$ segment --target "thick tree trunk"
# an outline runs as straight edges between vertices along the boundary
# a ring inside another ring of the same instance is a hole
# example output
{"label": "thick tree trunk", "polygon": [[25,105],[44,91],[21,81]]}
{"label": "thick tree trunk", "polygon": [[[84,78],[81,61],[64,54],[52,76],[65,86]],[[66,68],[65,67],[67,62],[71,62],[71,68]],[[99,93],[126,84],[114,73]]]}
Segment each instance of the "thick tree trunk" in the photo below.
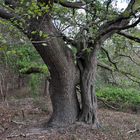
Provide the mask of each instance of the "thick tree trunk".
{"label": "thick tree trunk", "polygon": [[[51,75],[50,83],[49,87],[51,100],[52,102],[53,112],[49,122],[48,122],[47,126],[55,126],[59,127],[66,126],[75,122],[76,121],[79,110],[78,109],[78,103],[76,97],[75,89],[76,85],[76,69],[73,58],[71,52],[68,48],[66,48],[64,41],[59,37],[60,35],[56,29],[55,28],[51,20],[50,16],[46,15],[41,19],[38,20],[34,19],[30,22],[31,26],[29,29],[29,34],[30,38],[32,38],[35,43],[33,44],[36,49],[44,61],[47,65]],[[35,30],[36,31],[37,29],[42,32],[48,34],[49,37],[44,39],[38,35],[34,35],[30,34],[30,32],[34,31]],[[44,43],[41,42],[46,42]]]}
{"label": "thick tree trunk", "polygon": [[[97,113],[96,111],[97,107],[97,102],[95,92],[95,77],[97,64],[96,63],[96,55],[97,51],[96,46],[93,52],[89,55],[89,54],[85,57],[85,61],[83,67],[83,69],[80,74],[81,74],[80,85],[82,101],[82,111],[80,115],[79,115],[80,110],[79,109],[78,102],[76,96],[75,89],[76,91],[77,77],[77,72],[71,52],[65,46],[65,45],[64,41],[60,38],[59,39],[60,34],[58,32],[55,28],[52,22],[50,17],[47,15],[42,18],[37,20],[35,19],[31,20],[31,25],[29,29],[29,33],[33,31],[36,31],[36,29],[40,29],[39,30],[38,32],[42,31],[43,33],[47,33],[49,37],[46,39],[43,38],[38,35],[30,35],[34,42],[38,42],[33,44],[34,45],[36,49],[41,56],[44,61],[47,65],[50,71],[51,76],[50,85],[50,92],[52,103],[53,109],[53,113],[47,125],[48,126],[55,126],[59,127],[66,126],[75,122],[78,116],[79,117],[80,116],[80,120],[85,122],[88,123],[94,123],[98,124]],[[45,40],[45,45],[40,42],[44,42]]]}
{"label": "thick tree trunk", "polygon": [[65,126],[73,123],[76,121],[79,110],[78,109],[78,103],[76,98],[75,87],[75,81],[74,81],[72,73],[65,71],[66,72],[54,73],[52,76],[52,78],[50,84],[50,94],[52,102],[53,108],[53,113],[51,118],[49,122],[49,125],[54,126]]}
{"label": "thick tree trunk", "polygon": [[95,91],[95,83],[97,63],[96,57],[97,51],[96,47],[91,54],[85,58],[83,65],[83,70],[81,72],[80,86],[81,90],[82,106],[82,111],[79,118],[80,121],[83,121],[90,124],[95,124],[97,128],[98,126],[99,128],[99,124],[97,114],[97,101]]}

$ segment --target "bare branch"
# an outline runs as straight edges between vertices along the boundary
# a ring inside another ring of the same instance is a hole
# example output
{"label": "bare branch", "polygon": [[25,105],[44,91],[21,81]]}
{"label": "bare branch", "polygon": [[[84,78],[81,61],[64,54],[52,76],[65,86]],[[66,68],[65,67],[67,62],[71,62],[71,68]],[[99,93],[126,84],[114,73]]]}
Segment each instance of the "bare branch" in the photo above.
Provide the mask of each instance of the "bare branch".
{"label": "bare branch", "polygon": [[112,109],[115,110],[119,110],[121,108],[117,108],[113,106],[110,104],[109,103],[109,102],[101,98],[97,97],[98,100],[102,102],[103,102],[103,104],[107,106],[107,107]]}
{"label": "bare branch", "polygon": [[102,68],[112,72],[113,71],[115,70],[111,67],[99,61],[98,61],[97,65]]}
{"label": "bare branch", "polygon": [[[110,37],[111,35],[121,30],[123,30],[135,27],[135,25],[136,27],[139,22],[140,24],[140,17],[138,20],[133,23],[129,25],[128,26],[129,20],[127,19],[128,20],[124,19],[124,24],[122,20],[121,22],[120,20],[120,23],[116,23],[113,25],[109,26],[109,27],[107,30],[106,27],[103,27],[106,29],[103,29],[101,30],[99,35],[98,38],[99,40],[101,37],[102,41],[103,41]],[[121,24],[122,22],[123,24]]]}
{"label": "bare branch", "polygon": [[99,61],[98,61],[97,65],[102,68],[112,72],[116,72],[115,71],[119,73],[120,73],[125,76],[132,81],[136,83],[140,84],[140,80],[139,82],[140,78],[136,76],[131,73],[118,69],[114,69],[114,68],[103,63]]}
{"label": "bare branch", "polygon": [[5,10],[0,8],[0,17],[4,19],[9,20],[15,17],[14,16],[13,14],[8,12],[8,11]]}
{"label": "bare branch", "polygon": [[108,32],[112,30],[119,30],[117,31],[122,30],[123,30],[135,27],[136,26],[140,23],[140,18],[139,16],[138,20],[137,20],[133,23],[129,25],[124,26],[120,27],[122,26],[115,26],[109,29]]}
{"label": "bare branch", "polygon": [[140,84],[140,81],[137,80],[132,78],[132,76],[130,77],[129,75],[125,75],[127,78],[136,83]]}
{"label": "bare branch", "polygon": [[112,0],[108,0],[106,5],[107,13],[109,8],[109,7],[112,2]]}
{"label": "bare branch", "polygon": [[86,5],[84,3],[80,1],[81,2],[72,2],[59,0],[54,0],[55,3],[59,4],[64,7],[78,9],[82,9],[82,6]]}
{"label": "bare branch", "polygon": [[98,32],[99,35],[97,36],[97,40],[99,40],[103,41],[110,37],[113,34],[121,30],[122,30],[134,27],[135,26],[140,22],[140,18],[134,23],[130,25],[128,25],[130,20],[135,13],[137,13],[137,9],[134,8],[136,4],[136,1],[135,0],[131,0],[124,12],[115,19],[114,19],[110,21],[108,21],[101,26],[99,30],[99,34]]}
{"label": "bare branch", "polygon": [[134,58],[130,57],[132,56],[121,54],[118,55],[122,57],[127,57],[128,58],[134,63],[139,66],[140,66],[140,64],[139,64],[132,59]]}
{"label": "bare branch", "polygon": [[14,8],[12,9],[16,8],[17,4],[17,0],[4,0],[5,4],[8,5],[10,6],[8,7]]}
{"label": "bare branch", "polygon": [[45,75],[45,73],[42,68],[38,67],[31,67],[26,70],[20,73],[24,74],[28,74],[39,73],[44,73]]}
{"label": "bare branch", "polygon": [[105,53],[110,63],[112,63],[116,69],[118,69],[116,63],[118,62],[114,62],[111,58],[109,54],[109,53],[105,48],[101,47],[101,48]]}
{"label": "bare branch", "polygon": [[[66,43],[76,47],[77,46],[77,42],[72,39],[68,37],[64,34],[60,32],[59,31],[59,35],[54,35],[56,36],[52,35],[48,35],[49,38],[53,38],[57,37],[58,38],[62,38]],[[32,40],[31,42],[34,44],[38,44],[47,43],[47,41],[38,41],[40,40],[36,41],[38,40],[34,41]]]}
{"label": "bare branch", "polygon": [[127,38],[136,42],[140,43],[140,38],[136,37],[133,36],[125,32],[121,32],[123,31],[119,32],[118,33],[118,34]]}
{"label": "bare branch", "polygon": [[67,42],[67,44],[69,44],[76,47],[77,46],[77,42],[72,39],[68,38],[66,35],[62,34],[61,33],[61,38],[62,36],[63,40]]}

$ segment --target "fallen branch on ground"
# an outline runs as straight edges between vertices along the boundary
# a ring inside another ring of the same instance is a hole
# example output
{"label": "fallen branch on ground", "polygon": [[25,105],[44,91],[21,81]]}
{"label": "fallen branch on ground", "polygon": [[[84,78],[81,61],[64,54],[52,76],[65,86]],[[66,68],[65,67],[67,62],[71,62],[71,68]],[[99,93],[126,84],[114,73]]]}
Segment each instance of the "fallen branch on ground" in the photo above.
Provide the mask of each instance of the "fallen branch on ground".
{"label": "fallen branch on ground", "polygon": [[110,108],[114,110],[119,110],[119,108],[117,108],[111,105],[106,101],[100,98],[96,98],[100,101],[104,103],[103,104]]}
{"label": "fallen branch on ground", "polygon": [[127,134],[131,134],[137,132],[139,132],[140,131],[140,127],[139,129],[138,124],[135,124],[135,129],[133,130],[128,131]]}
{"label": "fallen branch on ground", "polygon": [[27,124],[23,122],[19,122],[12,120],[10,121],[18,125],[25,125]]}
{"label": "fallen branch on ground", "polygon": [[20,134],[7,136],[7,138],[11,138],[20,137],[26,137],[26,135],[22,133]]}

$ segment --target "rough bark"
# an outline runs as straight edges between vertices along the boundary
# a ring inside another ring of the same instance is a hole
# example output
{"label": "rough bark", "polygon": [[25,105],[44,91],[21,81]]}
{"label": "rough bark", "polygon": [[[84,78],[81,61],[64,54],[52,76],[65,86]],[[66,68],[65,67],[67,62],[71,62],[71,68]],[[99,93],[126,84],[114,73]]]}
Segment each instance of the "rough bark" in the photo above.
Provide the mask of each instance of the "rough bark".
{"label": "rough bark", "polygon": [[[49,34],[49,38],[45,40],[47,45],[45,46],[41,43],[35,43],[34,46],[41,56],[46,64],[48,65],[50,72],[51,76],[50,85],[50,92],[53,108],[53,113],[50,120],[47,125],[48,126],[55,126],[59,127],[66,126],[73,123],[77,120],[77,117],[79,117],[79,120],[88,123],[92,124],[96,124],[97,127],[98,125],[97,110],[97,102],[95,92],[95,79],[97,63],[96,58],[97,51],[98,45],[96,45],[91,53],[86,53],[85,55],[84,62],[82,62],[83,69],[81,70],[80,77],[80,87],[81,91],[82,105],[81,111],[79,114],[79,109],[78,102],[77,100],[75,91],[78,77],[76,71],[77,73],[76,68],[70,50],[66,49],[64,41],[59,38],[59,34],[52,23],[52,22],[49,16],[46,16],[38,22],[33,21],[31,25],[30,29],[34,30],[34,26],[35,28],[39,27],[40,30]],[[34,35],[32,37],[34,42],[41,41],[45,41],[38,36]]]}
{"label": "rough bark", "polygon": [[82,110],[80,115],[79,118],[80,121],[83,121],[90,124],[95,124],[97,128],[98,126],[99,128],[99,124],[97,114],[97,101],[95,91],[95,83],[97,63],[96,57],[97,51],[96,45],[92,53],[87,56],[86,57],[84,61],[85,62],[82,62],[83,69],[81,71],[80,86],[81,90],[82,104]]}
{"label": "rough bark", "polygon": [[[53,113],[47,125],[48,126],[58,126],[60,127],[68,125],[73,123],[76,121],[78,113],[78,103],[76,97],[75,91],[76,83],[76,70],[74,62],[70,50],[66,49],[64,41],[60,38],[58,37],[59,35],[58,31],[55,28],[52,22],[50,17],[47,15],[38,21],[39,20],[32,20],[30,23],[30,28],[29,37],[33,39],[34,42],[39,42],[46,41],[46,46],[42,43],[35,43],[33,44],[38,52],[41,56],[44,61],[47,65],[49,69],[51,75],[50,84],[50,95],[52,103],[53,109]],[[44,33],[47,33],[49,37],[44,39],[37,35],[34,35],[30,34],[30,33],[35,30],[38,29]]]}
{"label": "rough bark", "polygon": [[51,118],[49,122],[49,125],[54,126],[63,126],[74,123],[76,121],[79,110],[78,112],[78,106],[75,91],[75,82],[73,80],[71,73],[67,72],[65,73],[61,73],[60,71],[60,74],[64,74],[62,76],[58,73],[53,75],[51,80],[50,87],[50,92],[53,108],[53,113]]}

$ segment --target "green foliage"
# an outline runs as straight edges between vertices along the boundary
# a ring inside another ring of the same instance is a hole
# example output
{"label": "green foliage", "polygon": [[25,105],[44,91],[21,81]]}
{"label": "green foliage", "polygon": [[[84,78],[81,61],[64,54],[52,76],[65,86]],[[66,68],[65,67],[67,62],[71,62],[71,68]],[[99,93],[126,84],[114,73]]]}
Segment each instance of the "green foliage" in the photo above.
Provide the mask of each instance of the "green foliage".
{"label": "green foliage", "polygon": [[139,7],[140,9],[140,1],[136,0],[138,1],[135,1],[135,4],[133,6],[133,10],[140,10]]}
{"label": "green foliage", "polygon": [[[5,58],[6,56],[9,62],[9,65],[19,73],[23,73],[27,71],[29,69],[33,67],[38,68],[39,68],[41,72],[47,75],[49,74],[49,72],[47,66],[44,64],[43,63],[40,58],[38,54],[36,53],[35,49],[32,48],[32,46],[24,44],[25,45],[18,46],[20,45],[14,46],[13,45],[11,49],[9,48],[6,49],[5,52],[6,53]],[[0,48],[3,49],[4,49],[4,47]]]}
{"label": "green foliage", "polygon": [[44,3],[38,3],[37,5],[37,2],[33,0],[30,1],[30,2],[26,0],[21,0],[18,7],[17,7],[15,11],[19,14],[20,12],[20,16],[21,15],[25,18],[29,19],[37,17],[35,18],[39,18],[39,16],[42,16],[49,11],[49,9],[48,5],[47,5]]}
{"label": "green foliage", "polygon": [[30,91],[32,97],[38,97],[38,96],[40,92],[40,87],[42,80],[44,76],[48,76],[49,74],[48,68],[47,67],[42,61],[38,54],[37,54],[35,49],[31,46],[27,44],[22,44],[21,46],[17,45],[13,46],[10,46],[13,48],[7,48],[6,52],[6,56],[4,57],[7,57],[9,66],[11,66],[12,69],[18,73],[21,74],[25,72],[25,74],[27,70],[33,67],[41,69],[40,70],[40,72],[43,74],[36,74],[26,75],[26,76],[28,79],[28,83]]}
{"label": "green foliage", "polygon": [[122,105],[123,104],[128,106],[131,105],[129,106],[134,105],[140,105],[140,91],[136,89],[132,88],[126,88],[128,89],[124,88],[115,87],[109,86],[111,87],[107,86],[109,87],[102,88],[97,91],[97,97],[99,97],[105,100],[110,102],[115,103]]}
{"label": "green foliage", "polygon": [[30,92],[32,97],[34,97],[34,98],[39,96],[40,92],[39,88],[40,90],[39,86],[41,85],[41,80],[42,82],[43,75],[37,74],[32,74],[31,76],[30,74],[29,84]]}

